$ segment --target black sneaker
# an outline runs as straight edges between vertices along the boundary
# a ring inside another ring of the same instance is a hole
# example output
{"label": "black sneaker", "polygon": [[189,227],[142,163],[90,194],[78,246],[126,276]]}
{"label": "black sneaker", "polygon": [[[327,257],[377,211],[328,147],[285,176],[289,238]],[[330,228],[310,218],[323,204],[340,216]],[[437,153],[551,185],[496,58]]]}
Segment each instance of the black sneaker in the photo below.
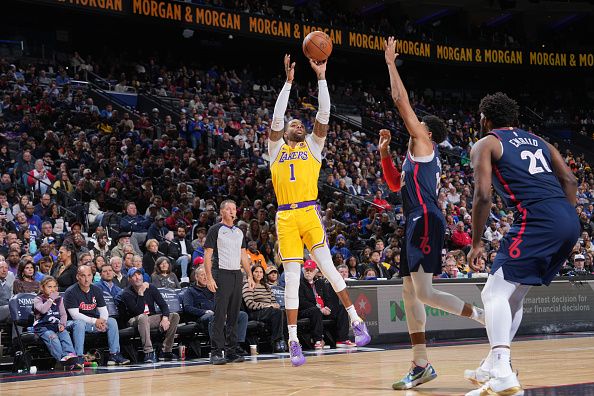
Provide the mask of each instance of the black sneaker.
{"label": "black sneaker", "polygon": [[160,357],[161,357],[162,360],[167,362],[171,361],[175,361],[179,360],[177,355],[172,353],[173,352],[162,352]]}
{"label": "black sneaker", "polygon": [[244,357],[250,355],[239,345],[234,348],[234,352],[239,355],[244,356]]}
{"label": "black sneaker", "polygon": [[126,365],[130,363],[130,360],[123,357],[119,352],[114,354],[110,354],[110,356],[108,360],[108,365]]}
{"label": "black sneaker", "polygon": [[216,365],[223,365],[227,363],[227,361],[223,356],[222,352],[220,351],[214,351],[211,353],[210,362],[211,364]]}
{"label": "black sneaker", "polygon": [[225,360],[229,363],[235,363],[244,362],[245,360],[244,356],[240,355],[233,350],[231,351],[229,351],[225,356]]}
{"label": "black sneaker", "polygon": [[159,362],[154,351],[152,352],[146,352],[145,354],[144,361],[142,361],[146,364],[155,363]]}

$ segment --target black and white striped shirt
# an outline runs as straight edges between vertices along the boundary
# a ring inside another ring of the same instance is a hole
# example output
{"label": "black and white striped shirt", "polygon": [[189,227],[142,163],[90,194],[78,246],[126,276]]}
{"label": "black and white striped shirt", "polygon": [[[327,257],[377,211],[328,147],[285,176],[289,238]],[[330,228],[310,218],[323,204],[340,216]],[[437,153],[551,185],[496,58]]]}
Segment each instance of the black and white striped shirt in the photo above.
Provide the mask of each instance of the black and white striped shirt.
{"label": "black and white striped shirt", "polygon": [[230,227],[222,223],[217,223],[208,230],[204,247],[205,249],[209,248],[213,248],[212,265],[212,269],[240,270],[241,266],[241,249],[246,247],[245,239],[243,233],[238,227],[234,226]]}

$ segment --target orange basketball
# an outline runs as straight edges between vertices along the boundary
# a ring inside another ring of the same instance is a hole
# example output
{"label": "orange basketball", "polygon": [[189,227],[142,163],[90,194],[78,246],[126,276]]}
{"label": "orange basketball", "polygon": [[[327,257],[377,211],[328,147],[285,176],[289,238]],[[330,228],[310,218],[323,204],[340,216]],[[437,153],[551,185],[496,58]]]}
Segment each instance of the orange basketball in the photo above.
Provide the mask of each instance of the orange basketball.
{"label": "orange basketball", "polygon": [[331,40],[329,36],[325,33],[321,31],[313,31],[306,36],[303,42],[303,51],[306,57],[313,60],[318,62],[325,61],[330,55],[332,51],[333,45]]}

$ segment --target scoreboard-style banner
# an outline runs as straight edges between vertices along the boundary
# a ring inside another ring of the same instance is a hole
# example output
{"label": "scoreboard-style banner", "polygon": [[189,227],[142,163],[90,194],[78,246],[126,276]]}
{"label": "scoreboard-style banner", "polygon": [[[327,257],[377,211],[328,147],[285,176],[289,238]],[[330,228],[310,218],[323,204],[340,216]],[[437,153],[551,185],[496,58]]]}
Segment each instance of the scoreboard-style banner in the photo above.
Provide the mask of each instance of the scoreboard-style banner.
{"label": "scoreboard-style banner", "polygon": [[[219,31],[234,34],[296,42],[302,40],[310,31],[320,30],[325,32],[331,37],[335,48],[379,53],[383,51],[383,41],[385,37],[322,25],[313,25],[295,21],[274,19],[256,15],[227,11],[222,9],[210,8],[189,3],[166,0],[23,0],[32,3],[43,3],[65,8],[83,10],[109,15],[133,16],[182,25],[191,28]],[[411,59],[448,63],[487,65],[533,66],[553,68],[594,68],[594,53],[586,51],[574,51],[552,52],[524,49],[492,49],[472,47],[461,47],[410,40],[397,39],[397,52]]]}

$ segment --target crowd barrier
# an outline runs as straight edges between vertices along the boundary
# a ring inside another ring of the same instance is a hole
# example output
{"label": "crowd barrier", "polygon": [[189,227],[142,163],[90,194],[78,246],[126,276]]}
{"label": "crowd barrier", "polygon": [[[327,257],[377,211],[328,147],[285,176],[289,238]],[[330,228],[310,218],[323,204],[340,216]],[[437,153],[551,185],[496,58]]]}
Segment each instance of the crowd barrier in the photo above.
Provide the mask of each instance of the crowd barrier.
{"label": "crowd barrier", "polygon": [[[584,278],[556,278],[549,287],[542,286],[531,288],[524,301],[524,315],[518,334],[538,334],[542,335],[565,332],[594,331],[594,277]],[[348,283],[349,292],[359,314],[365,318],[374,343],[397,342],[408,342],[408,335],[402,295],[402,280],[393,281],[357,281]],[[427,318],[427,332],[429,338],[442,340],[469,337],[486,337],[485,329],[475,321],[445,312],[439,309],[426,306]],[[482,307],[481,292],[487,279],[452,279],[442,281],[436,280],[434,284],[436,289],[451,293],[472,304]]]}

